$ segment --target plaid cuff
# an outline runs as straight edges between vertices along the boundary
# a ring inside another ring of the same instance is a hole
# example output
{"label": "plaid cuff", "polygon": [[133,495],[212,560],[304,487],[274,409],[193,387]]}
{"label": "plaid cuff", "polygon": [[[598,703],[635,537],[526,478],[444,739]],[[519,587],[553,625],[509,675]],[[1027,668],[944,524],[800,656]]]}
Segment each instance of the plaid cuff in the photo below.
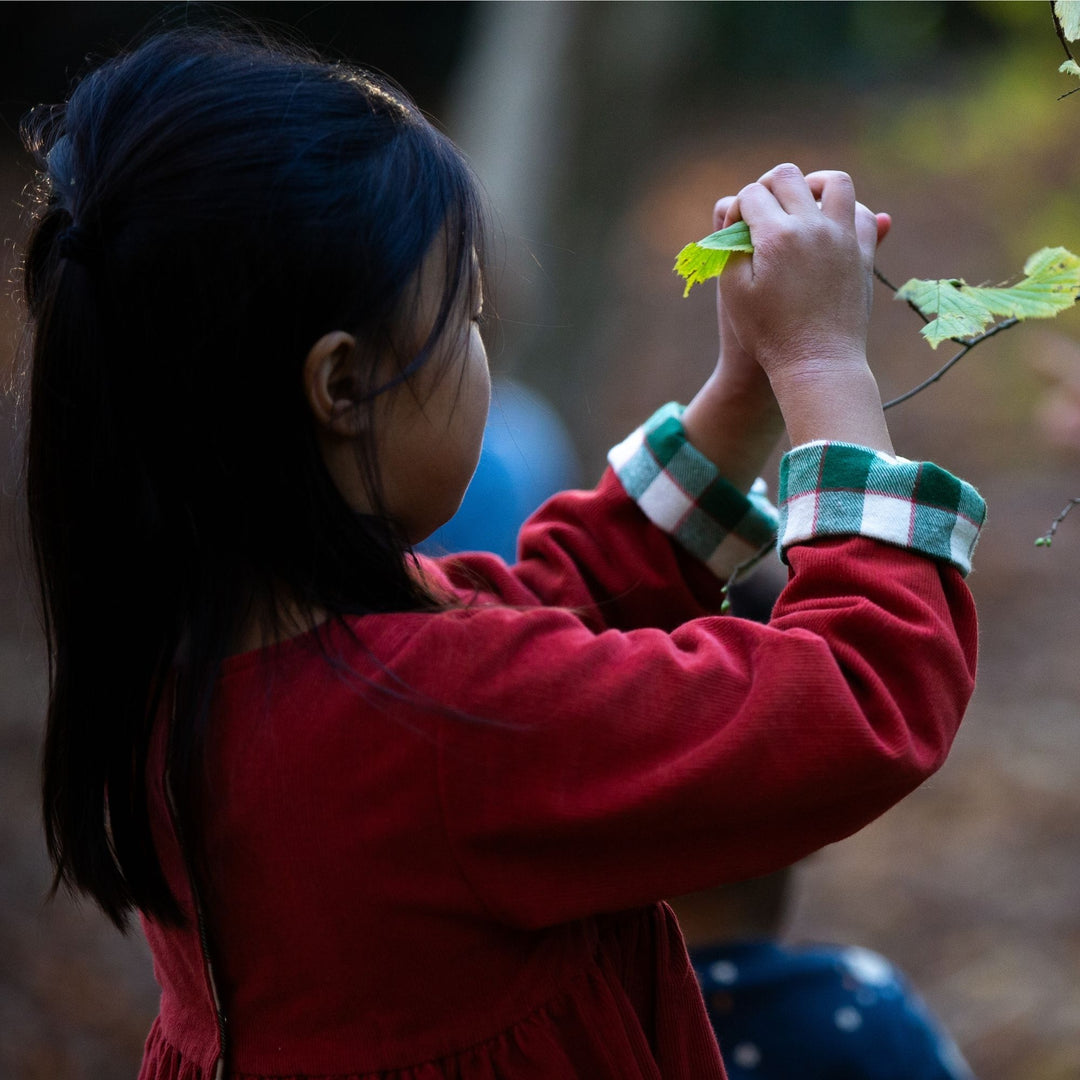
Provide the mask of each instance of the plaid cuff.
{"label": "plaid cuff", "polygon": [[985,503],[974,488],[934,464],[910,461],[849,443],[813,442],[794,448],[782,459],[780,470],[780,547],[782,559],[789,545],[828,536],[860,535],[891,543],[952,564],[964,575],[970,572],[972,555],[985,515]]}
{"label": "plaid cuff", "polygon": [[656,412],[643,426],[609,452],[608,460],[628,495],[636,501],[648,519],[679,542],[681,546],[705,563],[718,577],[727,578],[739,564],[752,557],[776,536],[777,512],[766,497],[764,481],[758,480],[746,496],[721,477],[714,465],[687,440],[681,421],[683,407],[671,402]]}

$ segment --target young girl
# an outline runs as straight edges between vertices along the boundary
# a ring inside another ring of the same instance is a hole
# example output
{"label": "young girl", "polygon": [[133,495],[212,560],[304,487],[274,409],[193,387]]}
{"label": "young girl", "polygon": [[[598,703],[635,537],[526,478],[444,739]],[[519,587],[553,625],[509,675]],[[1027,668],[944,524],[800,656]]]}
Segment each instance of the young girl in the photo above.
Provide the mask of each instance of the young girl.
{"label": "young girl", "polygon": [[[984,510],[975,491],[936,467],[894,457],[865,352],[874,244],[889,224],[857,204],[848,177],[781,166],[717,206],[717,223],[745,218],[757,247],[723,278],[722,363],[687,409],[666,406],[617,449],[597,489],[556,497],[523,527],[517,565],[480,555],[439,562],[411,556],[411,547],[454,513],[476,461],[490,392],[481,336],[481,216],[474,183],[459,154],[398,91],[361,72],[211,33],[162,35],[84,78],[66,104],[27,125],[45,174],[24,278],[34,338],[26,488],[53,670],[43,779],[46,831],[59,882],[90,895],[118,925],[140,912],[163,993],[140,1073],[147,1080],[221,1077],[542,1078],[721,1078],[724,1072],[677,926],[660,898],[771,871],[863,826],[941,765],[973,686],[976,629],[963,575]],[[785,425],[794,445],[781,470],[779,541],[792,575],[768,626],[718,616],[723,581],[776,527],[775,514],[751,484]]]}

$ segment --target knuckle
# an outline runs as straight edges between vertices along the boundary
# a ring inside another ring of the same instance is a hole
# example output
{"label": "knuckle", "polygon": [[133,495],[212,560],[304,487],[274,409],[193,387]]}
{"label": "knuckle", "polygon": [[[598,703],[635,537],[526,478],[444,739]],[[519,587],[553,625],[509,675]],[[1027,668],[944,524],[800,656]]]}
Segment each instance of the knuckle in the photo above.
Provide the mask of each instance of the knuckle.
{"label": "knuckle", "polygon": [[763,187],[760,181],[755,181],[744,186],[740,191],[737,197],[741,199],[746,196],[752,196],[760,193]]}
{"label": "knuckle", "polygon": [[784,162],[774,167],[761,177],[761,183],[768,181],[778,179],[791,179],[802,177],[802,172],[796,165],[790,162]]}

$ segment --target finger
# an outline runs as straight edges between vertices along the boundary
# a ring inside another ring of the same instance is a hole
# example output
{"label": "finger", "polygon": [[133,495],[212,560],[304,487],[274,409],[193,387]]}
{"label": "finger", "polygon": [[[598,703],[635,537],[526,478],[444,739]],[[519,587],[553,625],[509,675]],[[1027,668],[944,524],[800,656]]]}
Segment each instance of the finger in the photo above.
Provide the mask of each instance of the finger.
{"label": "finger", "polygon": [[736,201],[735,196],[726,196],[717,201],[714,207],[713,214],[713,224],[714,230],[719,230],[723,228],[728,224],[727,217],[729,210]]}
{"label": "finger", "polygon": [[879,236],[879,225],[877,216],[862,204],[857,203],[855,209],[855,230],[864,264],[869,268],[873,263]]}
{"label": "finger", "polygon": [[887,236],[891,230],[892,224],[891,216],[887,213],[878,213],[875,215],[877,226],[877,243],[880,245]]}
{"label": "finger", "polygon": [[[759,183],[752,183],[741,190],[727,210],[724,226],[745,220],[752,236],[763,237],[772,229],[782,227],[789,218],[770,191]],[[735,278],[748,280],[754,277],[754,261],[760,258],[759,254],[747,254],[733,253],[723,278],[718,279],[718,298],[722,297],[726,282],[730,283]],[[723,311],[722,301],[719,311]]]}
{"label": "finger", "polygon": [[834,221],[841,222],[850,222],[854,216],[856,203],[854,184],[847,172],[824,170],[809,174],[806,178],[807,185],[819,202],[823,213]]}
{"label": "finger", "polygon": [[856,232],[864,258],[872,261],[877,247],[888,234],[891,228],[891,217],[885,213],[876,214],[860,203],[856,203]]}
{"label": "finger", "polygon": [[801,171],[798,167],[790,163],[785,163],[775,167],[760,178],[758,182],[771,191],[782,208],[789,214],[804,213],[815,209],[815,199]]}
{"label": "finger", "polygon": [[755,227],[761,228],[780,223],[788,216],[771,190],[759,182],[747,185],[740,191],[732,208],[729,209],[729,219],[733,213],[737,215],[733,220],[744,220],[753,234]]}

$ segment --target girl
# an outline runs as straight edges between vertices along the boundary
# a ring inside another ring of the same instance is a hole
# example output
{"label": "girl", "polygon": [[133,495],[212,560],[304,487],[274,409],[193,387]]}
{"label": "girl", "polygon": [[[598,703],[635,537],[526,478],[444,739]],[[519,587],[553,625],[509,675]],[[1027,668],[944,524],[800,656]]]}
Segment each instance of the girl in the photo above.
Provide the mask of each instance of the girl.
{"label": "girl", "polygon": [[[676,923],[660,898],[771,871],[863,826],[941,765],[973,686],[976,628],[965,573],[983,511],[975,491],[936,467],[894,457],[865,353],[873,248],[889,224],[858,205],[848,177],[781,166],[717,206],[717,224],[744,217],[757,244],[723,279],[722,362],[686,411],[668,405],[615,450],[597,490],[556,497],[524,526],[515,567],[484,555],[439,562],[412,556],[411,547],[454,513],[476,461],[490,393],[480,318],[481,216],[474,182],[458,153],[397,90],[359,71],[216,34],[180,32],[156,38],[85,77],[65,107],[36,115],[27,134],[44,170],[25,276],[33,339],[27,497],[53,670],[43,779],[46,832],[58,882],[90,895],[118,925],[140,912],[163,995],[141,1067],[144,1080],[222,1077],[722,1078],[722,1066]],[[782,469],[779,541],[792,574],[768,627],[718,616],[723,581],[776,527],[775,513],[750,485],[785,424],[794,446]]]}

